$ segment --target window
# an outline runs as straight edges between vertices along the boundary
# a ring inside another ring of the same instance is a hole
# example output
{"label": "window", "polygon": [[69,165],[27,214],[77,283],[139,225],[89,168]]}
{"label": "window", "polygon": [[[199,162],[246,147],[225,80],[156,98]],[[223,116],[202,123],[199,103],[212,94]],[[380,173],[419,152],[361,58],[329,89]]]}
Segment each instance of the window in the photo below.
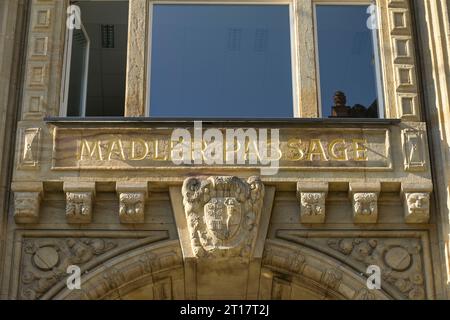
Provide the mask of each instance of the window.
{"label": "window", "polygon": [[152,9],[151,41],[149,78],[150,87],[148,100],[151,117],[212,117],[235,118],[293,118],[294,112],[291,58],[290,5],[230,4],[153,4]]}
{"label": "window", "polygon": [[376,25],[372,25],[370,19],[371,10],[369,4],[363,5],[337,5],[317,4],[315,8],[316,26],[316,35],[318,58],[319,99],[323,117],[340,117],[375,118],[383,115],[383,95],[381,83],[380,66]]}
{"label": "window", "polygon": [[71,4],[79,7],[81,22],[79,27],[68,28],[66,46],[66,61],[64,73],[62,99],[62,114],[69,116],[123,116],[125,101],[125,86],[128,21],[128,1],[75,1]]}

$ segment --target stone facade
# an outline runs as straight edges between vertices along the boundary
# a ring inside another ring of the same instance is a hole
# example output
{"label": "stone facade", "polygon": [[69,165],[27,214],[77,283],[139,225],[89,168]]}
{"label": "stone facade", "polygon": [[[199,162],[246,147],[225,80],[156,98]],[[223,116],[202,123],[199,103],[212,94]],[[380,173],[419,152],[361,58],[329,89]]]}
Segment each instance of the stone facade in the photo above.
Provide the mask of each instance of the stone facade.
{"label": "stone facade", "polygon": [[[7,0],[0,3],[0,145],[4,151],[0,160],[1,175],[0,200],[0,299],[377,299],[450,299],[449,212],[450,153],[448,148],[450,115],[450,26],[447,2],[431,0],[416,2],[405,0],[378,0],[386,119],[359,121],[333,119],[318,121],[307,119],[319,117],[315,62],[312,0],[293,0],[294,91],[300,99],[296,115],[305,119],[288,121],[209,121],[203,129],[215,128],[222,132],[229,128],[265,128],[279,131],[280,147],[279,170],[273,175],[264,175],[262,165],[175,165],[171,157],[170,133],[180,127],[193,131],[192,121],[168,121],[162,124],[146,118],[147,59],[150,0],[129,0],[130,11],[125,112],[127,118],[117,121],[69,120],[60,116],[61,84],[64,63],[66,0]],[[81,289],[69,290],[66,285],[67,267],[77,265],[82,270]],[[367,269],[375,264],[381,271],[381,290],[367,289]]]}

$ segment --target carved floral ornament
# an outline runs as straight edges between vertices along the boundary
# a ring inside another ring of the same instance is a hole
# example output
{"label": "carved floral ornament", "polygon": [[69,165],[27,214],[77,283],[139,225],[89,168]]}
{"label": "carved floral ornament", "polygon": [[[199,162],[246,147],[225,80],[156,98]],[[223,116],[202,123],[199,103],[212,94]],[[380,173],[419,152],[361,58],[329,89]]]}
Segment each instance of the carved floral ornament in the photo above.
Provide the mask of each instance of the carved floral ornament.
{"label": "carved floral ornament", "polygon": [[354,190],[351,184],[350,196],[351,196],[353,215],[353,219],[354,223],[377,223],[378,217],[378,207],[379,185],[375,188],[372,186],[368,185],[367,188],[358,189]]}
{"label": "carved floral ornament", "polygon": [[126,223],[134,223],[143,222],[144,218],[144,210],[145,194],[142,192],[124,192],[119,195],[120,202],[119,215],[121,222]]}
{"label": "carved floral ornament", "polygon": [[193,253],[198,257],[227,257],[238,256],[246,258],[250,258],[258,227],[264,195],[264,186],[258,177],[250,177],[246,182],[236,177],[215,176],[206,179],[196,178],[189,178],[184,181],[182,189],[183,201]]}
{"label": "carved floral ornament", "polygon": [[92,192],[66,192],[66,216],[69,223],[90,223],[92,216]]}

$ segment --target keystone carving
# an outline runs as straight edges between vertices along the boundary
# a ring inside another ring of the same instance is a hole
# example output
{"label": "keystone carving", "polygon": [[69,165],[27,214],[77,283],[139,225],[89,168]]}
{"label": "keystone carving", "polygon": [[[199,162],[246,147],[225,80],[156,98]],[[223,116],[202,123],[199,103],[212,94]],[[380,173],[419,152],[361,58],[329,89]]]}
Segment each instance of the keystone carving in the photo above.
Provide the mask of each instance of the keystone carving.
{"label": "keystone carving", "polygon": [[206,179],[196,178],[189,178],[184,181],[182,189],[183,201],[193,253],[198,257],[237,257],[250,258],[257,233],[264,195],[264,186],[258,177],[251,177],[246,182],[236,177],[214,176]]}

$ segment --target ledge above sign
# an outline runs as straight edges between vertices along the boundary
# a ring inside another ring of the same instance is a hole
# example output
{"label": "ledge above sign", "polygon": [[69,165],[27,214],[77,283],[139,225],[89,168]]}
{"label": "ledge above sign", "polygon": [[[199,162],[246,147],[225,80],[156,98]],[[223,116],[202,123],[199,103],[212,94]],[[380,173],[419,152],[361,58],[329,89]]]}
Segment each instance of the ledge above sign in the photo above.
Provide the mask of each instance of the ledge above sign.
{"label": "ledge above sign", "polygon": [[257,169],[275,167],[281,170],[317,170],[392,171],[391,138],[395,120],[381,120],[365,123],[354,121],[310,121],[273,120],[265,121],[213,121],[209,120],[202,122],[182,121],[61,121],[46,119],[53,128],[53,143],[52,170],[130,170],[163,169],[209,169],[213,168],[234,169],[240,168]]}

